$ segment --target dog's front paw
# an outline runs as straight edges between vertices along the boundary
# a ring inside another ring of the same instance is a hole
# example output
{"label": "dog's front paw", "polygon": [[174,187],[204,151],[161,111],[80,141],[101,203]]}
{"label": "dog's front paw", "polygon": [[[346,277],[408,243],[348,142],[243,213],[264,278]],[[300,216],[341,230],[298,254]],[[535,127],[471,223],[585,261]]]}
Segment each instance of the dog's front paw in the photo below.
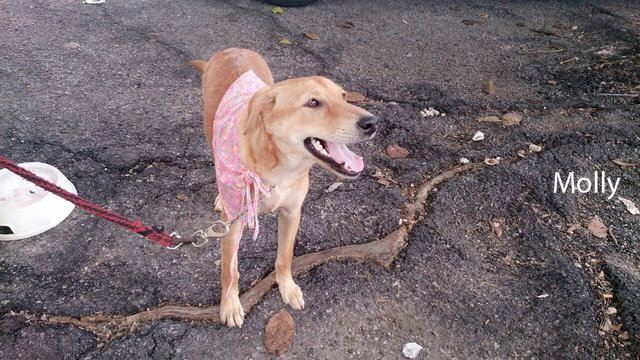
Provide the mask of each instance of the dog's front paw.
{"label": "dog's front paw", "polygon": [[279,282],[279,289],[283,302],[288,305],[297,310],[302,310],[304,307],[304,301],[302,292],[299,286],[291,279],[287,281]]}
{"label": "dog's front paw", "polygon": [[234,296],[230,294],[229,296],[222,298],[220,306],[220,318],[222,323],[230,327],[236,326],[241,327],[243,323],[244,315],[244,311],[242,306],[237,295]]}

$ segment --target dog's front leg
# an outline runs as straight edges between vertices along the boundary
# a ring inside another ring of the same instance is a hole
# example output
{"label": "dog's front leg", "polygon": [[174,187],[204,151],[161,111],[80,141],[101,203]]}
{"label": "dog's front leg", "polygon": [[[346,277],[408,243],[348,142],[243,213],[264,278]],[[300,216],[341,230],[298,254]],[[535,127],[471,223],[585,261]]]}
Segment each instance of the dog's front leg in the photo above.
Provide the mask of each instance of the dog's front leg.
{"label": "dog's front leg", "polygon": [[[220,306],[220,318],[222,323],[226,324],[230,327],[236,326],[241,327],[243,323],[244,315],[244,311],[239,299],[238,283],[239,277],[238,262],[237,258],[232,269],[230,269],[232,259],[236,251],[236,247],[238,243],[242,228],[241,221],[237,221],[230,226],[230,232],[221,239],[221,250],[222,254],[221,269],[221,278],[222,290]],[[234,272],[233,281],[230,276],[232,270]]]}
{"label": "dog's front leg", "polygon": [[299,226],[301,215],[301,206],[297,206],[292,209],[282,208],[279,213],[278,232],[278,251],[275,268],[276,270],[276,278],[281,296],[285,304],[290,306],[295,309],[300,310],[304,307],[304,302],[301,290],[297,284],[293,281],[291,269],[295,239]]}

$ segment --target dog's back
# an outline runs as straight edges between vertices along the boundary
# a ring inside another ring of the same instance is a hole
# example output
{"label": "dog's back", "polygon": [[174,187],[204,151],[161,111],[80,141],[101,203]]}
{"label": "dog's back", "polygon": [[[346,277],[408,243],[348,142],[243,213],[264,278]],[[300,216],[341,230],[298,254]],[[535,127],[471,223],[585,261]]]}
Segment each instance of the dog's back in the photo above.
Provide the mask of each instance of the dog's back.
{"label": "dog's back", "polygon": [[207,142],[211,147],[212,143],[213,122],[219,104],[226,91],[235,80],[247,71],[252,70],[264,82],[268,85],[274,84],[273,77],[266,62],[258,53],[245,49],[231,48],[219,52],[213,55],[208,62],[201,60],[195,60],[190,62],[195,69],[202,74],[202,87],[204,106],[204,128]]}

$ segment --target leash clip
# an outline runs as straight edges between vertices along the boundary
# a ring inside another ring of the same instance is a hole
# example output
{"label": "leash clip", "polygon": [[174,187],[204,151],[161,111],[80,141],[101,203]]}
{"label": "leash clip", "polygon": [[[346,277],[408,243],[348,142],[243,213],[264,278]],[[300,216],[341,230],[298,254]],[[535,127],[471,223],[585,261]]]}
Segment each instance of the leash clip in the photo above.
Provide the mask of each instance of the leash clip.
{"label": "leash clip", "polygon": [[209,227],[203,230],[199,230],[195,232],[192,236],[195,241],[191,244],[196,247],[202,247],[208,242],[210,238],[221,238],[225,236],[229,233],[229,224],[221,220],[217,220]]}

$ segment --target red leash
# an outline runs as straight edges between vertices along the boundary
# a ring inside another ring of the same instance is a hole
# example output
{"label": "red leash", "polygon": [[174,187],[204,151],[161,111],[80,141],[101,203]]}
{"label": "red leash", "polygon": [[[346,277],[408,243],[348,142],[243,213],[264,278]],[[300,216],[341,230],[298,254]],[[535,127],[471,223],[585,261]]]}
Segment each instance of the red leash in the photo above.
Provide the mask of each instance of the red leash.
{"label": "red leash", "polygon": [[190,241],[173,237],[164,231],[162,228],[145,226],[139,221],[132,221],[121,215],[92,203],[75,194],[71,193],[19,166],[15,163],[5,158],[0,155],[0,166],[5,168],[44,189],[76,205],[101,218],[108,220],[128,229],[133,232],[140,234],[155,242],[167,247]]}

